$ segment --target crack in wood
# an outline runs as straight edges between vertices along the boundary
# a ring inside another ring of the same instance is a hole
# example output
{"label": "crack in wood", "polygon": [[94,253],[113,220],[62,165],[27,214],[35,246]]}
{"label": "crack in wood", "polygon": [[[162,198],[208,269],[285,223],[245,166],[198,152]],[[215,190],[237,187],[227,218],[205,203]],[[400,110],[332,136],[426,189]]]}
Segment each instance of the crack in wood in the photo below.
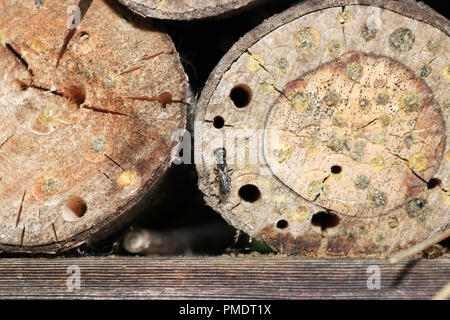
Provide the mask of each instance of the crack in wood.
{"label": "crack in wood", "polygon": [[101,108],[93,106],[83,105],[82,107],[85,109],[92,110],[92,111],[101,113],[106,114],[118,115],[125,116],[133,118],[138,118],[135,116],[124,113],[119,112]]}
{"label": "crack in wood", "polygon": [[29,68],[29,64],[28,63],[18,51],[12,47],[12,45],[8,43],[6,43],[5,47],[13,54],[20,63],[21,64],[23,65],[31,76],[34,77],[34,75],[33,71]]}
{"label": "crack in wood", "polygon": [[24,225],[21,235],[20,242],[20,246],[23,246],[25,231],[26,229]]}
{"label": "crack in wood", "polygon": [[144,65],[140,65],[140,66],[135,67],[122,72],[118,74],[119,76],[135,71],[141,69],[143,66],[144,68]]}
{"label": "crack in wood", "polygon": [[[58,56],[56,64],[56,68],[58,68],[60,61],[62,58],[67,49],[69,43],[75,34],[76,30],[77,29],[70,29],[66,35],[64,40],[63,45],[58,55]],[[82,21],[93,1],[94,0],[80,0],[78,4],[78,6],[80,10],[80,25]]]}
{"label": "crack in wood", "polygon": [[1,150],[3,146],[14,136],[16,132],[15,132],[9,136],[1,143],[0,144],[0,148]]}
{"label": "crack in wood", "polygon": [[154,101],[161,103],[162,107],[162,108],[166,108],[167,103],[168,104],[175,103],[180,103],[186,105],[190,103],[180,100],[173,99],[171,94],[168,92],[163,92],[163,93],[156,97],[138,96],[125,97],[125,99],[130,100]]}
{"label": "crack in wood", "polygon": [[[255,58],[254,58],[255,60],[261,68],[262,69],[267,72],[267,73],[273,77],[273,75],[264,65],[260,63],[260,61]],[[249,51],[251,50],[247,49],[246,48],[245,53],[246,53],[251,56],[254,57],[254,54]]]}
{"label": "crack in wood", "polygon": [[20,205],[17,216],[16,221],[15,227],[17,228],[18,225],[20,221],[21,215],[23,209],[23,205],[27,190],[25,188],[25,190],[22,197]]}
{"label": "crack in wood", "polygon": [[363,129],[374,123],[374,122],[378,120],[378,117],[374,119],[369,122],[365,125],[360,128]]}

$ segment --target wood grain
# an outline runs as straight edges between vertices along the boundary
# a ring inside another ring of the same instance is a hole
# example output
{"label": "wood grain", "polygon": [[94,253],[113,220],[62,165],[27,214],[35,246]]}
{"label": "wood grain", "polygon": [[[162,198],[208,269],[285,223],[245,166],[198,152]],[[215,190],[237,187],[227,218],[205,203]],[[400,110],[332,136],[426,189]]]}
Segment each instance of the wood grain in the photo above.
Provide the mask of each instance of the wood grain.
{"label": "wood grain", "polygon": [[[5,258],[0,260],[0,299],[60,299],[64,298],[87,299],[430,299],[449,281],[450,269],[450,259],[421,260],[415,263],[404,263],[393,265],[386,260],[368,259],[364,260],[342,259],[317,259],[270,257],[205,257],[183,258],[105,257],[83,258],[31,259]],[[71,266],[79,266],[81,275],[80,290],[67,291],[66,281],[70,275],[66,269]],[[379,266],[381,273],[381,290],[367,290],[367,279],[372,273],[367,273],[367,267]]]}

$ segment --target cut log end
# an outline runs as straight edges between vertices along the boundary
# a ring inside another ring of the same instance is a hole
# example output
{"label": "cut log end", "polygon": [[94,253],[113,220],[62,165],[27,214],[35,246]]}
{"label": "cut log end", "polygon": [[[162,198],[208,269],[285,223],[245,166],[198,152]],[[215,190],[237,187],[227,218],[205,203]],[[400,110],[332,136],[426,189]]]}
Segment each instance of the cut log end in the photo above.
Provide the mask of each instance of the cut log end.
{"label": "cut log end", "polygon": [[[449,128],[448,55],[450,45],[448,21],[413,4],[408,6],[396,1],[349,1],[326,2],[306,1],[267,21],[241,39],[220,62],[202,93],[197,118],[196,149],[202,156],[198,166],[200,186],[207,202],[235,226],[283,253],[293,254],[345,256],[389,255],[423,241],[450,221]],[[221,198],[213,149],[225,148],[231,190],[227,199]]]}
{"label": "cut log end", "polygon": [[[64,251],[80,244],[93,234],[98,233],[135,205],[147,191],[153,188],[168,167],[172,150],[179,142],[171,139],[174,130],[184,128],[186,120],[185,105],[175,101],[187,101],[187,79],[170,38],[159,30],[138,19],[126,20],[120,6],[107,1],[95,0],[86,8],[82,8],[82,20],[80,29],[67,29],[67,5],[77,5],[79,1],[64,2],[47,0],[37,8],[29,8],[33,1],[1,4],[0,34],[0,200],[2,204],[0,224],[1,229],[0,250],[23,252],[53,252]],[[158,96],[164,93],[173,97],[164,110],[158,101],[134,101],[123,99],[128,96]]]}

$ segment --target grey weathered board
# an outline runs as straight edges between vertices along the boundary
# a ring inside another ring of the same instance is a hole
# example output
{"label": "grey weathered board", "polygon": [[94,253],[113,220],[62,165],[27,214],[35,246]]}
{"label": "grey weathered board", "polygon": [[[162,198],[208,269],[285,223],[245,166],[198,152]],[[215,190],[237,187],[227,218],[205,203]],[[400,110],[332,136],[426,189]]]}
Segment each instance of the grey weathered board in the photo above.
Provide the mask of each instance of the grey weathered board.
{"label": "grey weathered board", "polygon": [[[316,259],[273,257],[224,257],[162,258],[140,257],[107,257],[39,259],[26,259],[8,258],[0,259],[0,299],[61,299],[65,298],[90,299],[259,299],[430,299],[449,281],[450,269],[450,259],[421,260],[415,263],[402,263],[393,265],[385,260],[369,259],[360,260],[348,259]],[[66,271],[71,267],[78,266],[80,271],[80,290],[69,291],[66,284],[70,274]],[[369,266],[379,266],[381,274],[380,290],[368,290],[367,279],[374,271],[367,272]]]}

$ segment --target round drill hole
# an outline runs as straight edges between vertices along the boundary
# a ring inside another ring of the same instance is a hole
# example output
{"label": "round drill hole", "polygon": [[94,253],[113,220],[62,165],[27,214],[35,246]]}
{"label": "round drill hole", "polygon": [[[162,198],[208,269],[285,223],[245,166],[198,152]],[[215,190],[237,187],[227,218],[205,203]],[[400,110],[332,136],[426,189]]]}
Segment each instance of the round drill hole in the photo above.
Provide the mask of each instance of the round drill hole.
{"label": "round drill hole", "polygon": [[437,178],[432,178],[432,180],[431,178],[427,184],[427,188],[429,189],[432,189],[440,185],[441,184],[441,180]]}
{"label": "round drill hole", "polygon": [[65,220],[70,221],[74,221],[84,216],[88,208],[86,202],[82,198],[78,197],[71,197],[67,202],[64,208],[63,209],[63,216]]}
{"label": "round drill hole", "polygon": [[87,32],[81,32],[79,36],[80,41],[84,41],[88,40],[90,36],[89,35]]}
{"label": "round drill hole", "polygon": [[243,186],[239,189],[238,193],[241,199],[248,202],[254,202],[258,200],[261,196],[259,189],[255,186],[251,184],[248,184]]}
{"label": "round drill hole", "polygon": [[250,88],[246,85],[244,84],[241,84],[234,86],[230,93],[230,97],[234,104],[237,108],[242,108],[247,106],[250,102],[252,98],[252,92]]}
{"label": "round drill hole", "polygon": [[322,211],[317,213],[312,216],[311,220],[311,224],[314,226],[320,227],[322,231],[323,230],[327,230],[326,229],[335,227],[339,224],[340,218],[335,214]]}
{"label": "round drill hole", "polygon": [[288,222],[285,220],[283,219],[278,221],[276,226],[278,227],[276,228],[283,229],[284,229],[288,227]]}
{"label": "round drill hole", "polygon": [[224,119],[220,116],[216,116],[213,121],[213,126],[218,129],[222,128],[224,125],[225,124]]}
{"label": "round drill hole", "polygon": [[335,165],[331,167],[331,172],[334,174],[338,174],[342,172],[342,168],[340,166],[336,165]]}

